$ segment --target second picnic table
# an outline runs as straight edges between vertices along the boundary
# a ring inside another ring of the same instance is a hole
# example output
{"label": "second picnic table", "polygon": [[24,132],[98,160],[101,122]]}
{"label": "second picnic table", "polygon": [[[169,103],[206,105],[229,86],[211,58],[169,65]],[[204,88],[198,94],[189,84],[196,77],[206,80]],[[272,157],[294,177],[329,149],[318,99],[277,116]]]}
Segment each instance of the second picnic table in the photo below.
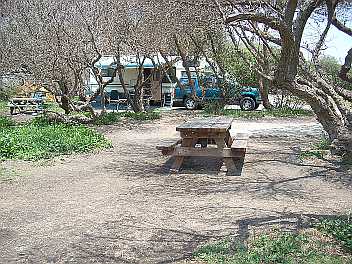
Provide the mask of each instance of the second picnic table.
{"label": "second picnic table", "polygon": [[[177,127],[176,130],[180,132],[181,139],[175,143],[167,146],[156,147],[161,150],[164,155],[171,155],[176,157],[174,162],[171,167],[171,172],[178,172],[183,162],[185,157],[216,157],[223,158],[229,175],[236,171],[236,166],[237,160],[244,157],[246,150],[248,136],[245,134],[237,134],[231,138],[230,131],[233,120],[232,118],[217,117],[215,118],[204,118],[194,119],[183,124]],[[210,146],[212,145],[218,146],[216,148]]]}

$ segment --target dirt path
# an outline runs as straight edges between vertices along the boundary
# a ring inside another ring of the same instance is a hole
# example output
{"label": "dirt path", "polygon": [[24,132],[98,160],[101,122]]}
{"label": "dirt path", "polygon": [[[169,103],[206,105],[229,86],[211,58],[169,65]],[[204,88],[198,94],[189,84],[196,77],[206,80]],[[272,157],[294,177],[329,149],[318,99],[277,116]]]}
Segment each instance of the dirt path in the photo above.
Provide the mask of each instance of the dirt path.
{"label": "dirt path", "polygon": [[23,175],[10,182],[0,183],[0,263],[170,263],[186,258],[200,244],[226,236],[234,236],[244,240],[252,228],[278,224],[297,228],[305,224],[308,218],[329,214],[343,214],[352,209],[352,193],[349,172],[337,167],[333,160],[300,162],[297,155],[298,147],[309,144],[322,133],[320,126],[310,119],[276,121],[235,121],[234,126],[252,134],[242,176],[227,176],[218,170],[220,165],[219,160],[189,160],[180,175],[169,175],[166,170],[171,163],[154,148],[161,138],[177,138],[176,125],[191,117],[177,114],[149,124],[119,127],[113,126],[102,128],[103,132],[112,140],[114,148],[97,154],[71,156],[43,165],[13,162],[7,162],[2,165],[10,169],[16,166],[19,174]]}

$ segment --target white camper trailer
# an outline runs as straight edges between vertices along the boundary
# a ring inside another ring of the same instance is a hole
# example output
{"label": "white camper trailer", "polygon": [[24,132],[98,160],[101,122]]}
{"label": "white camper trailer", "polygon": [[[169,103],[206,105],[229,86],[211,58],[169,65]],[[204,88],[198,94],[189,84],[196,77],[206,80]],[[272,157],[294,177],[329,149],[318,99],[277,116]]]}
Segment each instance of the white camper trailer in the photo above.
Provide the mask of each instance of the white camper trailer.
{"label": "white camper trailer", "polygon": [[[181,61],[176,63],[173,68],[169,69],[168,73],[161,77],[161,73],[157,70],[153,72],[155,66],[150,58],[145,58],[143,65],[143,78],[148,80],[145,85],[144,90],[145,95],[148,96],[151,103],[160,104],[163,106],[172,106],[172,102],[173,92],[176,85],[176,81],[175,78],[180,78],[183,67]],[[123,96],[124,91],[119,79],[118,76],[112,76],[114,74],[116,67],[111,56],[107,56],[102,58],[99,62],[98,66],[101,70],[102,75],[107,81],[112,77],[114,77],[113,82],[106,87],[106,92],[113,97],[117,95]],[[140,64],[135,56],[124,56],[121,61],[124,67],[123,72],[123,78],[126,86],[130,92],[134,92],[134,87],[137,83]],[[94,74],[90,71],[87,85],[89,90],[88,93],[93,93],[99,88],[96,80]],[[160,56],[155,56],[154,61],[158,63],[166,63]]]}

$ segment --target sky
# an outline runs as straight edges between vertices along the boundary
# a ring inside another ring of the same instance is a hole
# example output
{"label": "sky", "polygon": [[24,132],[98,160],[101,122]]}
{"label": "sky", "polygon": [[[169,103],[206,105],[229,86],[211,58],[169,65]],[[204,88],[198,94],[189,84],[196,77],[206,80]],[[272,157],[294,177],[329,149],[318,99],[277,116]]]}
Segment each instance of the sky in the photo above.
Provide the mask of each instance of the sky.
{"label": "sky", "polygon": [[[352,48],[352,37],[338,30],[335,26],[331,25],[328,34],[326,38],[325,47],[326,48],[323,52],[323,54],[332,56],[336,58],[340,64],[344,64],[345,58],[347,54],[348,50]],[[305,29],[303,38],[302,42],[303,46],[307,44],[311,48],[315,47],[315,45],[319,39],[321,34],[324,30],[326,26],[327,22],[326,18],[322,19],[313,18],[309,19]],[[352,28],[352,22],[341,18],[341,22],[347,24],[345,25]],[[307,51],[302,52],[309,56]]]}
{"label": "sky", "polygon": [[338,30],[334,27],[330,30],[330,31],[327,37],[327,46],[328,48],[325,52],[325,54],[333,56],[338,59],[338,60],[342,65],[344,62],[345,57],[347,54],[348,50],[352,48],[352,37],[351,37],[344,33]]}

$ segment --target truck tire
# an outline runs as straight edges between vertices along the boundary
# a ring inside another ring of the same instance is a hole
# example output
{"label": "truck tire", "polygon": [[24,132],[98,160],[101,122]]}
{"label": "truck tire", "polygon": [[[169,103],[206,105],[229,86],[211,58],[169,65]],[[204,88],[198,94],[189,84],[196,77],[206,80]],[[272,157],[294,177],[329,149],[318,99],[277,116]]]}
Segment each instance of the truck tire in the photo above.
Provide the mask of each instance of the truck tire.
{"label": "truck tire", "polygon": [[255,100],[253,98],[249,97],[243,97],[240,101],[240,106],[243,111],[251,111],[255,109],[256,105]]}
{"label": "truck tire", "polygon": [[189,97],[188,97],[184,99],[184,105],[187,110],[193,110],[197,108],[197,104],[195,100],[193,98]]}

